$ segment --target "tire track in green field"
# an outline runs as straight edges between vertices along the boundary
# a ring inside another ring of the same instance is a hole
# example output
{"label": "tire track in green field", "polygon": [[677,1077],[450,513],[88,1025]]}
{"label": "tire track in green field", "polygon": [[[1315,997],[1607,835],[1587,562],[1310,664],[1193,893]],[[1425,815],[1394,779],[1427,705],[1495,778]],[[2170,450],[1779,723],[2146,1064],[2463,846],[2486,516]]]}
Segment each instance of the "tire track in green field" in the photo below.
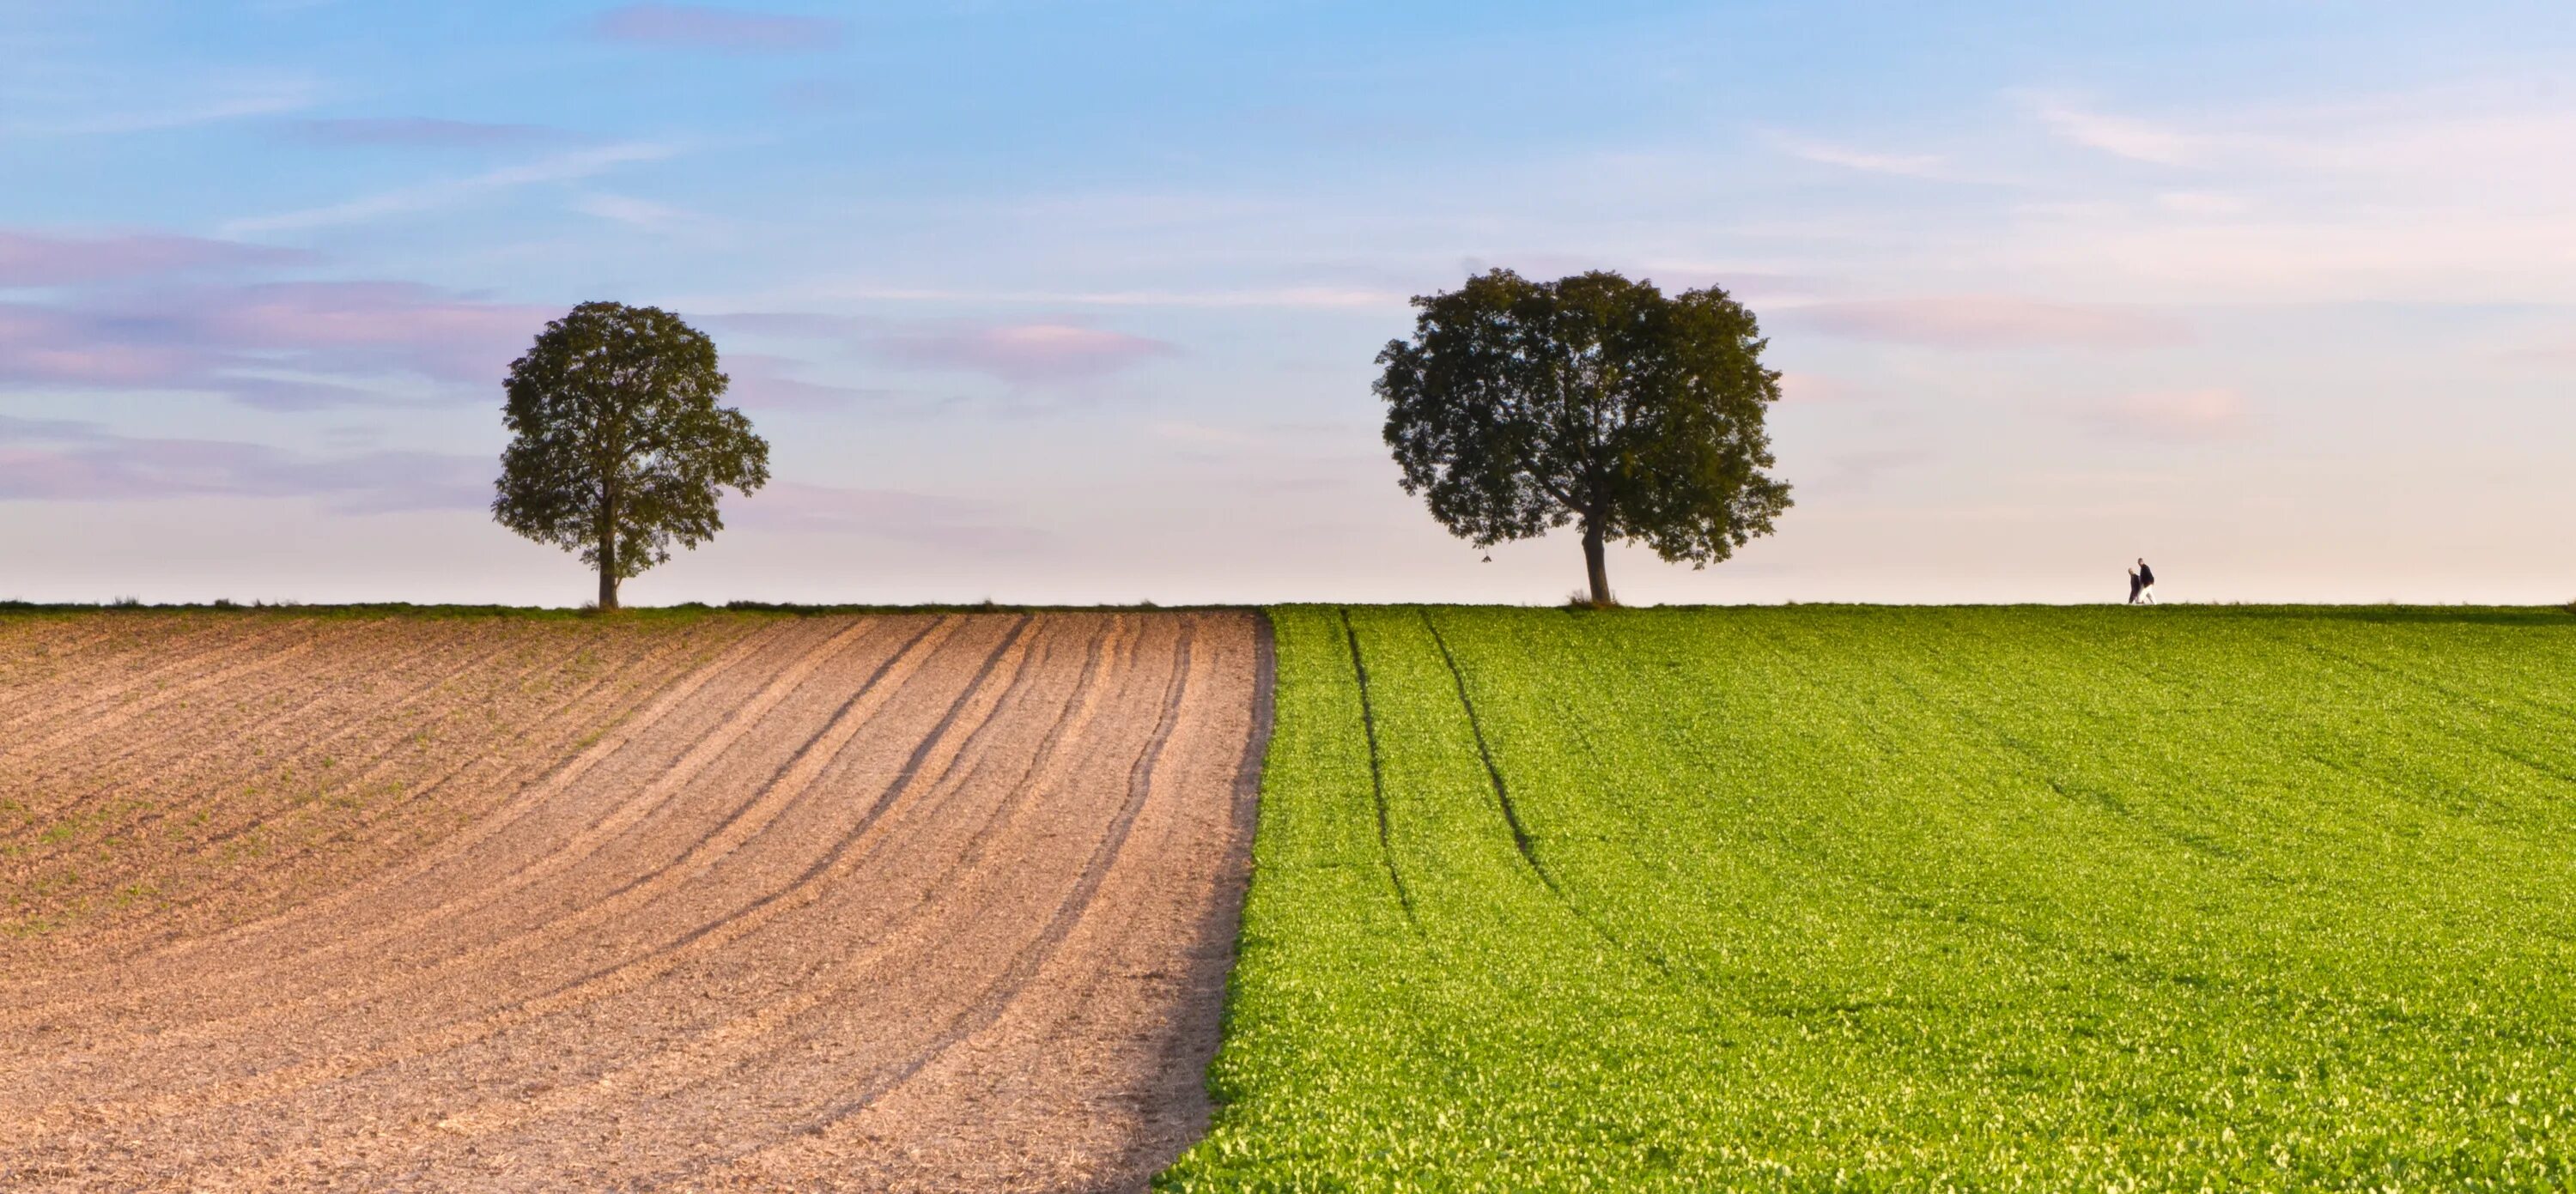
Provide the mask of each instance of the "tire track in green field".
{"label": "tire track in green field", "polygon": [[[1837,877],[1919,917],[1991,935],[2082,972],[2095,972],[2151,987],[2201,990],[2213,984],[2207,976],[2185,973],[2115,951],[2107,951],[1925,892],[1857,863],[1838,864],[1820,855],[1801,853],[1800,860],[1819,874]],[[2208,863],[2242,860],[2224,846],[2205,847],[2181,836],[2107,792],[2071,789],[2056,776],[2057,763],[2000,724],[1976,715],[1961,702],[1934,695],[1919,678],[1883,658],[1877,671],[1931,718],[1946,723],[1959,747],[1972,749],[1989,742],[2023,763],[2029,774],[2062,800],[2098,809],[2156,841],[2179,846]],[[2282,988],[2262,982],[2236,981],[2221,984],[2238,996],[2259,1003],[2280,1000]],[[1746,640],[1787,669],[1806,664],[1778,639],[1747,635]],[[1767,1013],[1788,1016],[1834,1010],[1833,1006],[1769,1006]]]}
{"label": "tire track in green field", "polygon": [[1554,898],[1591,931],[1613,947],[1644,962],[1671,979],[1673,975],[1669,961],[1661,955],[1644,951],[1620,937],[1569,893],[1538,856],[1534,842],[1518,812],[1507,783],[1494,758],[1477,709],[1467,689],[1461,669],[1447,641],[1426,606],[1418,610],[1450,673],[1499,808],[1510,830],[1518,852]]}
{"label": "tire track in green field", "polygon": [[[2243,631],[2251,641],[2270,649],[2312,656],[2346,672],[2357,692],[2382,693],[2392,680],[2440,698],[2435,707],[2455,710],[2479,709],[2484,716],[2529,723],[2505,711],[2507,707],[2478,693],[2460,688],[2405,667],[2364,658],[2290,630],[2261,627]],[[2360,759],[2348,758],[2303,740],[2293,743],[2285,741],[2275,749],[2375,793],[2427,823],[2493,827],[2495,815],[2453,802],[2428,802],[2416,782]],[[2447,760],[2474,754],[2507,762],[2555,788],[2576,781],[2576,775],[2496,740],[2485,726],[2455,725],[2431,730]],[[2151,673],[2156,683],[2187,691],[2203,703],[2222,701],[2229,695],[2229,680],[2214,681],[2198,672]],[[2557,720],[2551,710],[2540,707],[2542,722]],[[2102,643],[2086,638],[2084,649],[2102,649]],[[1989,629],[1980,633],[1987,642],[2000,642]],[[2236,851],[2223,855],[2230,861],[2245,861]]]}
{"label": "tire track in green field", "polygon": [[[2083,779],[2068,764],[1995,718],[1980,713],[1973,702],[1937,695],[1927,686],[1941,682],[1936,672],[1914,673],[1891,662],[1884,673],[1919,706],[1966,732],[1961,741],[1981,741],[2000,747],[2023,764],[2026,772],[2061,799],[2095,809],[2142,832],[2146,837],[2177,847],[2209,863],[2242,866],[2249,861],[2245,851],[2217,837],[2189,830],[2141,809],[2106,786]],[[2140,680],[2160,685],[2186,685],[2196,690],[2202,686],[2196,681],[2163,675],[2150,665]],[[1999,648],[2005,647],[1989,630],[1970,626],[1961,630]]]}
{"label": "tire track in green field", "polygon": [[1495,762],[1478,713],[1466,687],[1462,672],[1446,639],[1432,618],[1427,606],[1418,610],[1452,677],[1461,705],[1465,712],[1480,759],[1488,776],[1500,810],[1511,832],[1516,848],[1530,867],[1550,890],[1563,898],[1564,894],[1557,880],[1537,857],[1532,838],[1514,806],[1506,781]]}
{"label": "tire track in green field", "polygon": [[[2381,677],[2417,687],[2459,707],[2475,708],[2492,718],[2505,705],[2476,693],[2470,692],[2408,668],[2367,659],[2304,638],[2281,636],[2277,641],[2300,648],[2354,672]],[[2455,740],[2490,755],[2525,768],[2546,779],[2564,783],[2576,783],[2576,773],[2509,748],[2483,736],[2454,735]]]}
{"label": "tire track in green field", "polygon": [[1392,852],[1389,809],[1385,788],[1382,753],[1375,720],[1368,673],[1348,608],[1344,606],[1338,610],[1355,672],[1369,757],[1379,853],[1387,875],[1398,897],[1408,922],[1419,937],[1422,927],[1410,892],[1403,879]]}
{"label": "tire track in green field", "polygon": [[[1170,1192],[1319,1190],[2481,1189],[2576,1190],[2576,1081],[2568,1078],[2571,789],[2539,768],[2574,772],[2576,634],[2373,624],[2349,612],[1819,608],[1609,612],[1322,606],[1282,609],[1285,747],[1265,784],[1263,847],[1232,992],[1213,1132],[1158,1181]],[[1348,691],[1357,682],[1377,799],[1380,860],[1419,898],[1417,939],[1395,932],[1374,879]],[[1392,855],[1391,804],[1405,800],[1405,854]]]}

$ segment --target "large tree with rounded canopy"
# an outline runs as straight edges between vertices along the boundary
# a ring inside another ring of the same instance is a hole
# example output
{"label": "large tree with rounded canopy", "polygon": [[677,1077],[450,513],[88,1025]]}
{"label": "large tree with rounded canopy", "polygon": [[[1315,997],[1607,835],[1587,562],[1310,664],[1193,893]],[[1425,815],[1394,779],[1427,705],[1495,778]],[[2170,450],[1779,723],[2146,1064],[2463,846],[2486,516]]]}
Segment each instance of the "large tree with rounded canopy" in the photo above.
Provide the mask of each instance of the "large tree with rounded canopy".
{"label": "large tree with rounded canopy", "polygon": [[524,536],[575,551],[598,571],[598,608],[617,609],[619,582],[667,560],[672,544],[691,549],[723,528],[716,501],[723,486],[748,495],[768,480],[768,446],[738,409],[716,405],[727,386],[713,341],[666,310],[593,301],[548,324],[528,352],[509,367],[504,418],[514,438],[505,450],[492,511],[497,522]]}
{"label": "large tree with rounded canopy", "polygon": [[1470,278],[1459,290],[1418,297],[1414,339],[1391,341],[1376,359],[1383,371],[1374,388],[1388,406],[1385,433],[1407,493],[1424,496],[1435,520],[1482,549],[1573,523],[1581,529],[1591,603],[1611,604],[1604,545],[1613,541],[1640,540],[1668,561],[1706,566],[1773,528],[1774,518],[1790,506],[1789,488],[1764,472],[1775,465],[1764,424],[1766,409],[1779,398],[1779,375],[1760,360],[1765,342],[1752,313],[1715,286],[1667,296],[1652,283],[1598,270],[1542,283],[1499,269]]}

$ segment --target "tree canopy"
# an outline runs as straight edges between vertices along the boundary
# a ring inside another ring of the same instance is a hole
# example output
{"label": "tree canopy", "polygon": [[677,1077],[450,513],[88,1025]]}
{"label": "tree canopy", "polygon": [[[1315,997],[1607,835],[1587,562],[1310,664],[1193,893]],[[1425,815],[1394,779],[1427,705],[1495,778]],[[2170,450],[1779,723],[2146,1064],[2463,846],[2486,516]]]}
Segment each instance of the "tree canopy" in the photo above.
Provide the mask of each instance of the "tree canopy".
{"label": "tree canopy", "polygon": [[712,340],[667,311],[592,301],[549,323],[528,352],[510,365],[503,418],[515,438],[504,451],[492,509],[496,521],[525,537],[573,550],[599,573],[599,608],[616,609],[618,583],[668,559],[672,545],[693,549],[723,528],[716,501],[723,486],[748,495],[768,481],[768,446],[738,409],[716,405],[728,385]]}
{"label": "tree canopy", "polygon": [[1407,493],[1424,497],[1435,520],[1482,549],[1573,523],[1581,526],[1591,601],[1611,603],[1603,548],[1610,541],[1641,540],[1666,560],[1704,567],[1772,529],[1775,517],[1790,506],[1789,488],[1765,473],[1775,465],[1763,419],[1779,395],[1779,374],[1761,363],[1764,346],[1754,315],[1716,286],[1667,296],[1652,283],[1601,270],[1538,283],[1499,269],[1471,278],[1458,290],[1413,298],[1418,314],[1414,339],[1390,341],[1376,361],[1384,370],[1373,388],[1388,405],[1385,433]]}

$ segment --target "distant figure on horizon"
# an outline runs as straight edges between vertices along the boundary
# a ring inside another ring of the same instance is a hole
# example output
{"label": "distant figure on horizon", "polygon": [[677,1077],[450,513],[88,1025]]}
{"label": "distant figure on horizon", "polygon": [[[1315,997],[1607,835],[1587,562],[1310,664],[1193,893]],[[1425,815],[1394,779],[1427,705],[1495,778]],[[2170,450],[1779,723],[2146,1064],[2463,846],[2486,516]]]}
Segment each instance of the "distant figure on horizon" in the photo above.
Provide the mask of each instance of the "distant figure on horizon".
{"label": "distant figure on horizon", "polygon": [[2141,557],[2138,561],[2136,573],[2137,594],[2133,600],[2149,604],[2156,604],[2154,588],[2156,582],[2154,572]]}
{"label": "distant figure on horizon", "polygon": [[2128,604],[2138,604],[2143,586],[2138,570],[2134,567],[2127,571],[2129,586]]}

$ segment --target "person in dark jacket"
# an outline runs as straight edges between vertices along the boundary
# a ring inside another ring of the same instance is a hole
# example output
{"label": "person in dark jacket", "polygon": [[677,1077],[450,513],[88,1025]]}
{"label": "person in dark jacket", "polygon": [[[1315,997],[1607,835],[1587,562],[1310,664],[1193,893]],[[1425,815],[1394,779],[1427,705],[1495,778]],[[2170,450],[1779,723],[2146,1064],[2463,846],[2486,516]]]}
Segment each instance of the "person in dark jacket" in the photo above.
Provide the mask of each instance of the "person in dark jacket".
{"label": "person in dark jacket", "polygon": [[2134,600],[2149,604],[2157,603],[2154,591],[2155,577],[2150,566],[2140,557],[2136,573],[2137,594]]}

